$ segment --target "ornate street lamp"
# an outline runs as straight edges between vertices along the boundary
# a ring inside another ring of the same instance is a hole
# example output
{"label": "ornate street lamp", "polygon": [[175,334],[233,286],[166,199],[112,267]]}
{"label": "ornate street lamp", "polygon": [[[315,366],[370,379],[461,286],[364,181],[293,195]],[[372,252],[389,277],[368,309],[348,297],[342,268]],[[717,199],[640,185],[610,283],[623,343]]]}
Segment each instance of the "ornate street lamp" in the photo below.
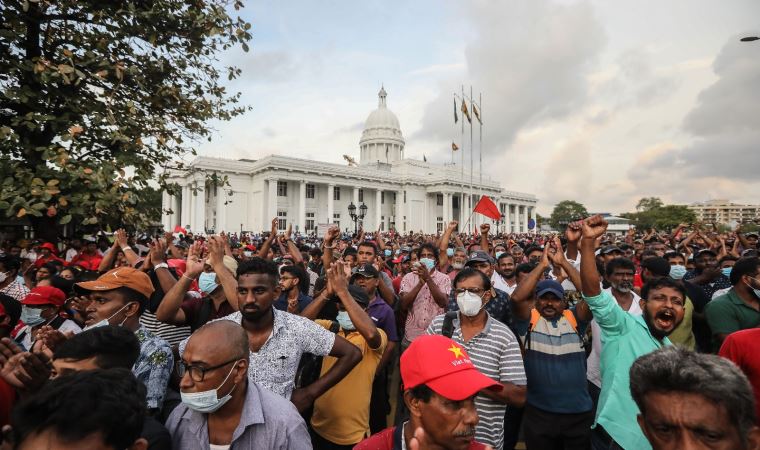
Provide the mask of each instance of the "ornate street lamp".
{"label": "ornate street lamp", "polygon": [[349,216],[355,225],[355,234],[358,233],[359,222],[363,221],[367,211],[368,207],[363,203],[359,206],[359,213],[357,216],[357,207],[351,202],[348,207]]}

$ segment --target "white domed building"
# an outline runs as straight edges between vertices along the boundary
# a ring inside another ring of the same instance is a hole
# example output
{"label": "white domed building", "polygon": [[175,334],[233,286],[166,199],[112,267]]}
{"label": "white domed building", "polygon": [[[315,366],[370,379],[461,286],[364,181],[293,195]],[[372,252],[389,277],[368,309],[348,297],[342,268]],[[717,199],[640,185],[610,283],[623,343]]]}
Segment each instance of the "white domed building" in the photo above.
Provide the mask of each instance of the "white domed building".
{"label": "white domed building", "polygon": [[[353,204],[358,214],[362,205],[366,205],[366,214],[362,222],[366,230],[376,229],[433,233],[443,230],[449,221],[458,220],[464,225],[481,194],[490,196],[502,211],[503,219],[498,225],[500,230],[510,232],[528,232],[528,219],[535,219],[537,199],[531,194],[504,190],[499,183],[483,173],[482,182],[474,184],[471,204],[469,178],[465,179],[464,196],[461,167],[436,165],[425,161],[404,158],[405,143],[398,118],[387,106],[387,93],[382,87],[378,95],[378,107],[368,115],[359,143],[359,163],[347,155],[348,165],[323,162],[277,155],[271,155],[257,160],[243,159],[238,160],[201,156],[189,163],[196,174],[177,174],[170,180],[182,186],[182,194],[174,197],[164,193],[163,202],[164,216],[162,220],[165,230],[180,225],[201,233],[269,230],[272,217],[278,217],[279,229],[284,230],[289,225],[300,232],[314,232],[320,224],[336,223],[342,230],[354,230],[354,222],[349,215],[349,206]],[[204,173],[227,177],[230,186],[220,187],[206,186]],[[490,220],[476,213],[472,219],[473,226]]]}

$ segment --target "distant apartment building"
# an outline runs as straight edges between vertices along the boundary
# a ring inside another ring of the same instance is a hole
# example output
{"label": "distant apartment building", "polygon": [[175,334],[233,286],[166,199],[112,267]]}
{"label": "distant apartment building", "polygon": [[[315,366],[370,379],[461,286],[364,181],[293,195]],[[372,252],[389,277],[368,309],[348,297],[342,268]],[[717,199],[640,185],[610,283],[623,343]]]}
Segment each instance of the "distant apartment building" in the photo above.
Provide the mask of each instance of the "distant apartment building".
{"label": "distant apartment building", "polygon": [[701,202],[697,202],[686,206],[695,212],[698,221],[710,223],[732,224],[737,223],[746,223],[760,220],[760,205],[738,204],[725,199],[717,199]]}

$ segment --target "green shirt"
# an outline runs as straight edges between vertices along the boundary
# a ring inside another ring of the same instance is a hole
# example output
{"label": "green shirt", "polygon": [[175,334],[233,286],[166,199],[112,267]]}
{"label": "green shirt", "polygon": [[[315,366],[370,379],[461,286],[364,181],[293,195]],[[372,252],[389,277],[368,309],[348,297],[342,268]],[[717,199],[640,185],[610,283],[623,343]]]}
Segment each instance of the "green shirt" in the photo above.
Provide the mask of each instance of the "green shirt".
{"label": "green shirt", "polygon": [[716,298],[709,302],[705,307],[705,314],[710,328],[712,332],[715,351],[719,350],[719,345],[716,339],[716,335],[721,334],[727,335],[740,330],[754,328],[760,326],[760,311],[753,308],[746,303],[739,297],[734,288],[731,288],[727,293]]}
{"label": "green shirt", "polygon": [[632,398],[630,391],[629,371],[634,361],[638,358],[666,345],[672,345],[667,337],[661,342],[652,336],[642,316],[633,316],[622,310],[611,294],[603,290],[600,295],[592,297],[583,296],[602,331],[601,336],[603,347],[601,355],[601,367],[602,389],[597,409],[596,422],[623,448],[627,450],[638,450],[651,449],[651,446],[643,434],[637,422],[638,408]]}

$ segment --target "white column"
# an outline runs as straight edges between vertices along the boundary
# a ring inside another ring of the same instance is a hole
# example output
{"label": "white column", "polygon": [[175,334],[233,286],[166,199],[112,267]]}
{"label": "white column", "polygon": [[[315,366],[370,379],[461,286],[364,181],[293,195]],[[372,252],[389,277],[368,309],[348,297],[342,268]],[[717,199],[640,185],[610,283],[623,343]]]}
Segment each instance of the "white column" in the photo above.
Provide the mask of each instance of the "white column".
{"label": "white column", "polygon": [[306,204],[306,180],[301,180],[299,188],[299,199],[298,226],[298,232],[304,233],[305,229],[306,211],[305,212]]}
{"label": "white column", "polygon": [[374,229],[379,229],[382,219],[382,190],[378,189],[375,196],[375,222]]}
{"label": "white column", "polygon": [[528,230],[528,210],[527,205],[522,205],[523,215],[523,232],[527,232]]}
{"label": "white column", "polygon": [[406,231],[403,226],[404,218],[404,207],[403,199],[404,193],[403,189],[396,191],[396,205],[395,218],[396,230],[400,232]]}
{"label": "white column", "polygon": [[353,187],[353,202],[355,206],[356,204],[357,209],[357,213],[358,215],[359,199],[359,189],[361,189],[357,186]]}
{"label": "white column", "polygon": [[278,178],[270,178],[268,181],[269,184],[268,189],[268,213],[267,222],[271,221],[271,220],[277,216],[277,188]]}
{"label": "white column", "polygon": [[217,194],[215,211],[216,213],[216,222],[214,231],[218,234],[223,231],[230,232],[231,230],[227,229],[226,216],[226,211],[227,193],[226,189],[222,186],[218,186],[216,190]]}
{"label": "white column", "polygon": [[205,199],[206,195],[205,188],[201,182],[197,182],[197,188],[194,205],[194,221],[192,224],[192,229],[194,233],[205,233],[205,226],[206,212],[205,208],[206,204]]}
{"label": "white column", "polygon": [[187,184],[182,187],[181,199],[180,224],[178,224],[182,227],[186,227],[190,222],[190,188]]}
{"label": "white column", "polygon": [[167,210],[172,210],[171,197],[165,190],[162,193],[162,220],[163,230],[167,231],[171,230],[171,213],[168,213]]}
{"label": "white column", "polygon": [[328,184],[327,193],[327,202],[328,200],[327,209],[327,223],[333,224],[334,218],[333,220],[334,212],[334,191],[335,185],[331,183],[332,184]]}

